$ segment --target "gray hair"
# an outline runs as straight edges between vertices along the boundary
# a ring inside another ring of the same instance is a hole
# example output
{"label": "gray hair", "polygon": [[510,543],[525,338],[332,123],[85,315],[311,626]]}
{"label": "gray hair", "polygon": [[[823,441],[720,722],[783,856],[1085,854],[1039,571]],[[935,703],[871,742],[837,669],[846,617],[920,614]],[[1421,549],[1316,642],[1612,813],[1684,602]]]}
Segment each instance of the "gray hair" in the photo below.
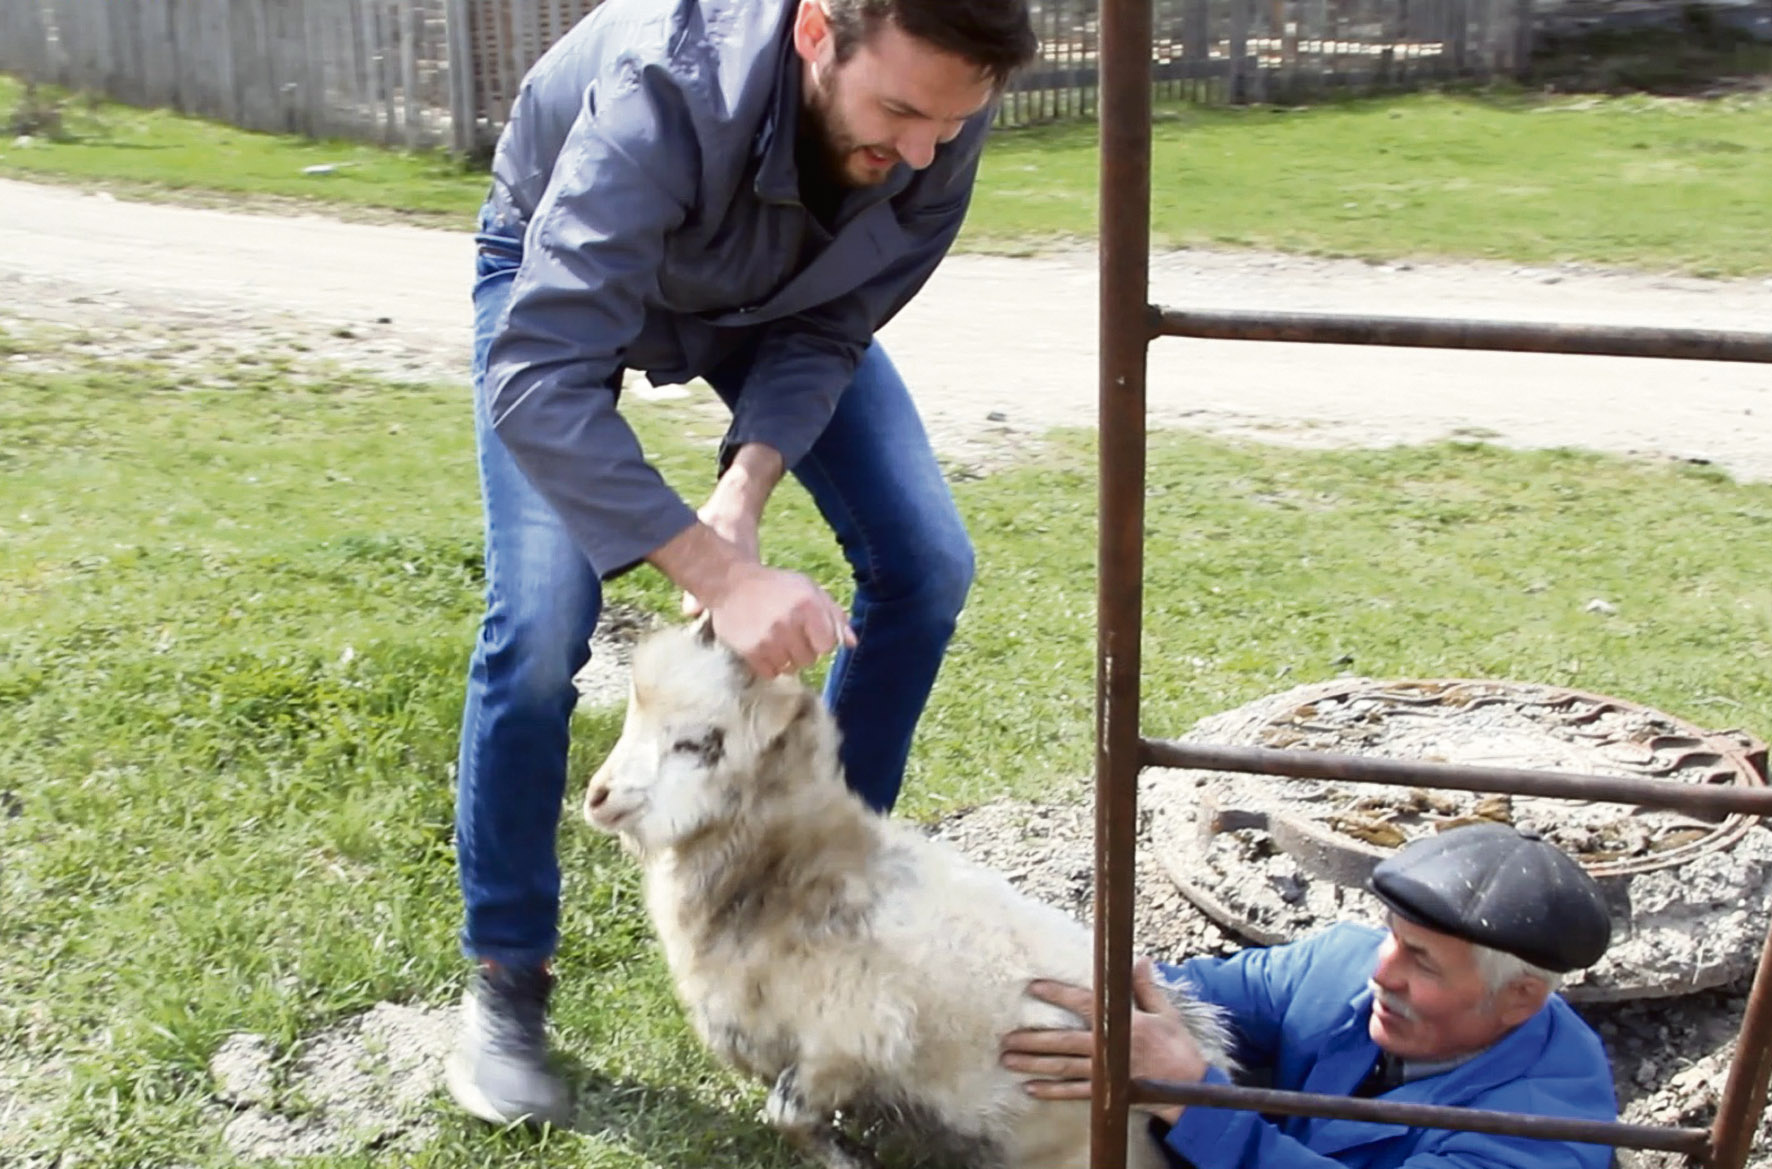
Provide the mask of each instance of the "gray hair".
{"label": "gray hair", "polygon": [[1532,964],[1514,954],[1473,943],[1473,954],[1489,995],[1494,996],[1517,978],[1528,977],[1542,981],[1552,993],[1561,986],[1564,975]]}

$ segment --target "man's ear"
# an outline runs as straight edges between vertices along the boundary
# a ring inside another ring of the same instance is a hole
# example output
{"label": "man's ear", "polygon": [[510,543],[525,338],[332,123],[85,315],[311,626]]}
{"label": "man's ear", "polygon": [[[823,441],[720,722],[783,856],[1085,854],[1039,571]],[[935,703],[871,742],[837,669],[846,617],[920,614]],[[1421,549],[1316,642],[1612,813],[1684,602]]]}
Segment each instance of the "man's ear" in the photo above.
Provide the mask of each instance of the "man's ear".
{"label": "man's ear", "polygon": [[799,0],[794,22],[793,37],[796,53],[805,61],[821,69],[828,68],[834,56],[835,44],[828,11],[823,0]]}
{"label": "man's ear", "polygon": [[1511,1029],[1535,1015],[1548,999],[1550,992],[1549,986],[1541,979],[1527,975],[1523,975],[1510,981],[1497,995],[1496,1006],[1497,1016]]}

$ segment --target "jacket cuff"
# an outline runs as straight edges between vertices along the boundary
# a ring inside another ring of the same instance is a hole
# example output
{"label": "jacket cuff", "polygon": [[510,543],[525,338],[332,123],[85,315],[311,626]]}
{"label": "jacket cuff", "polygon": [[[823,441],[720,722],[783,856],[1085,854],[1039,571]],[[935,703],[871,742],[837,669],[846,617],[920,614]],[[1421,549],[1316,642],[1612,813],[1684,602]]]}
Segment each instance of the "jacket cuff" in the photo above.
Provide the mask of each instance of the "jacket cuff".
{"label": "jacket cuff", "polygon": [[[1169,1129],[1164,1142],[1166,1150],[1182,1158],[1184,1162],[1208,1169],[1223,1161],[1223,1151],[1241,1149],[1246,1142],[1243,1135],[1247,1125],[1255,1119],[1255,1114],[1247,1111],[1219,1109],[1198,1105],[1185,1107],[1177,1122]],[[1202,1082],[1229,1085],[1233,1081],[1220,1067],[1209,1067]]]}
{"label": "jacket cuff", "polygon": [[720,442],[717,455],[716,478],[726,472],[740,447],[749,443],[760,443],[775,450],[781,456],[784,473],[792,470],[805,456],[821,434],[828,418],[819,420],[814,426],[802,422],[797,425],[782,419],[741,420],[736,417]]}
{"label": "jacket cuff", "polygon": [[658,507],[640,520],[616,535],[600,530],[575,532],[574,536],[586,554],[599,578],[606,582],[624,574],[641,565],[649,554],[699,521],[696,512],[672,493],[661,493],[669,498],[661,498]]}

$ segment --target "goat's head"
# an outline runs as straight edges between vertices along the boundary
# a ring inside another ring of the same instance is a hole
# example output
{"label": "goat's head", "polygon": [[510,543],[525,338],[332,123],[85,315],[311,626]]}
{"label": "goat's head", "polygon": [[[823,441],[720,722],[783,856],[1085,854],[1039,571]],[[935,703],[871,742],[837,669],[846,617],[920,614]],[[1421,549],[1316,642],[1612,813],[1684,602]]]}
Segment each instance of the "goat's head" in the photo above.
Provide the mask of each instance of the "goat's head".
{"label": "goat's head", "polygon": [[802,746],[805,762],[825,744],[827,716],[817,698],[793,676],[762,680],[714,636],[705,617],[692,626],[673,627],[645,636],[634,648],[628,704],[620,736],[588,786],[582,811],[590,825],[621,836],[642,853],[670,846],[718,822],[744,815],[762,786],[817,778],[819,769],[796,766],[803,758],[769,758],[785,745]]}

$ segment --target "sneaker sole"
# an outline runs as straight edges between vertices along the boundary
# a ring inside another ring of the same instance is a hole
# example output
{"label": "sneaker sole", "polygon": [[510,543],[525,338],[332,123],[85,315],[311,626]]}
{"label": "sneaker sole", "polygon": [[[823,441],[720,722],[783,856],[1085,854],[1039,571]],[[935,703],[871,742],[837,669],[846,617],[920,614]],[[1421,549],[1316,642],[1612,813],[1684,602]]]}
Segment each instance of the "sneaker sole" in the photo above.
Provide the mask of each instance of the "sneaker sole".
{"label": "sneaker sole", "polygon": [[540,1116],[533,1112],[500,1108],[477,1087],[470,1072],[463,1064],[459,1056],[452,1055],[445,1065],[445,1085],[449,1094],[462,1109],[474,1117],[492,1124],[507,1125],[519,1121],[540,1127],[544,1123],[559,1127],[567,1126],[569,1118]]}

